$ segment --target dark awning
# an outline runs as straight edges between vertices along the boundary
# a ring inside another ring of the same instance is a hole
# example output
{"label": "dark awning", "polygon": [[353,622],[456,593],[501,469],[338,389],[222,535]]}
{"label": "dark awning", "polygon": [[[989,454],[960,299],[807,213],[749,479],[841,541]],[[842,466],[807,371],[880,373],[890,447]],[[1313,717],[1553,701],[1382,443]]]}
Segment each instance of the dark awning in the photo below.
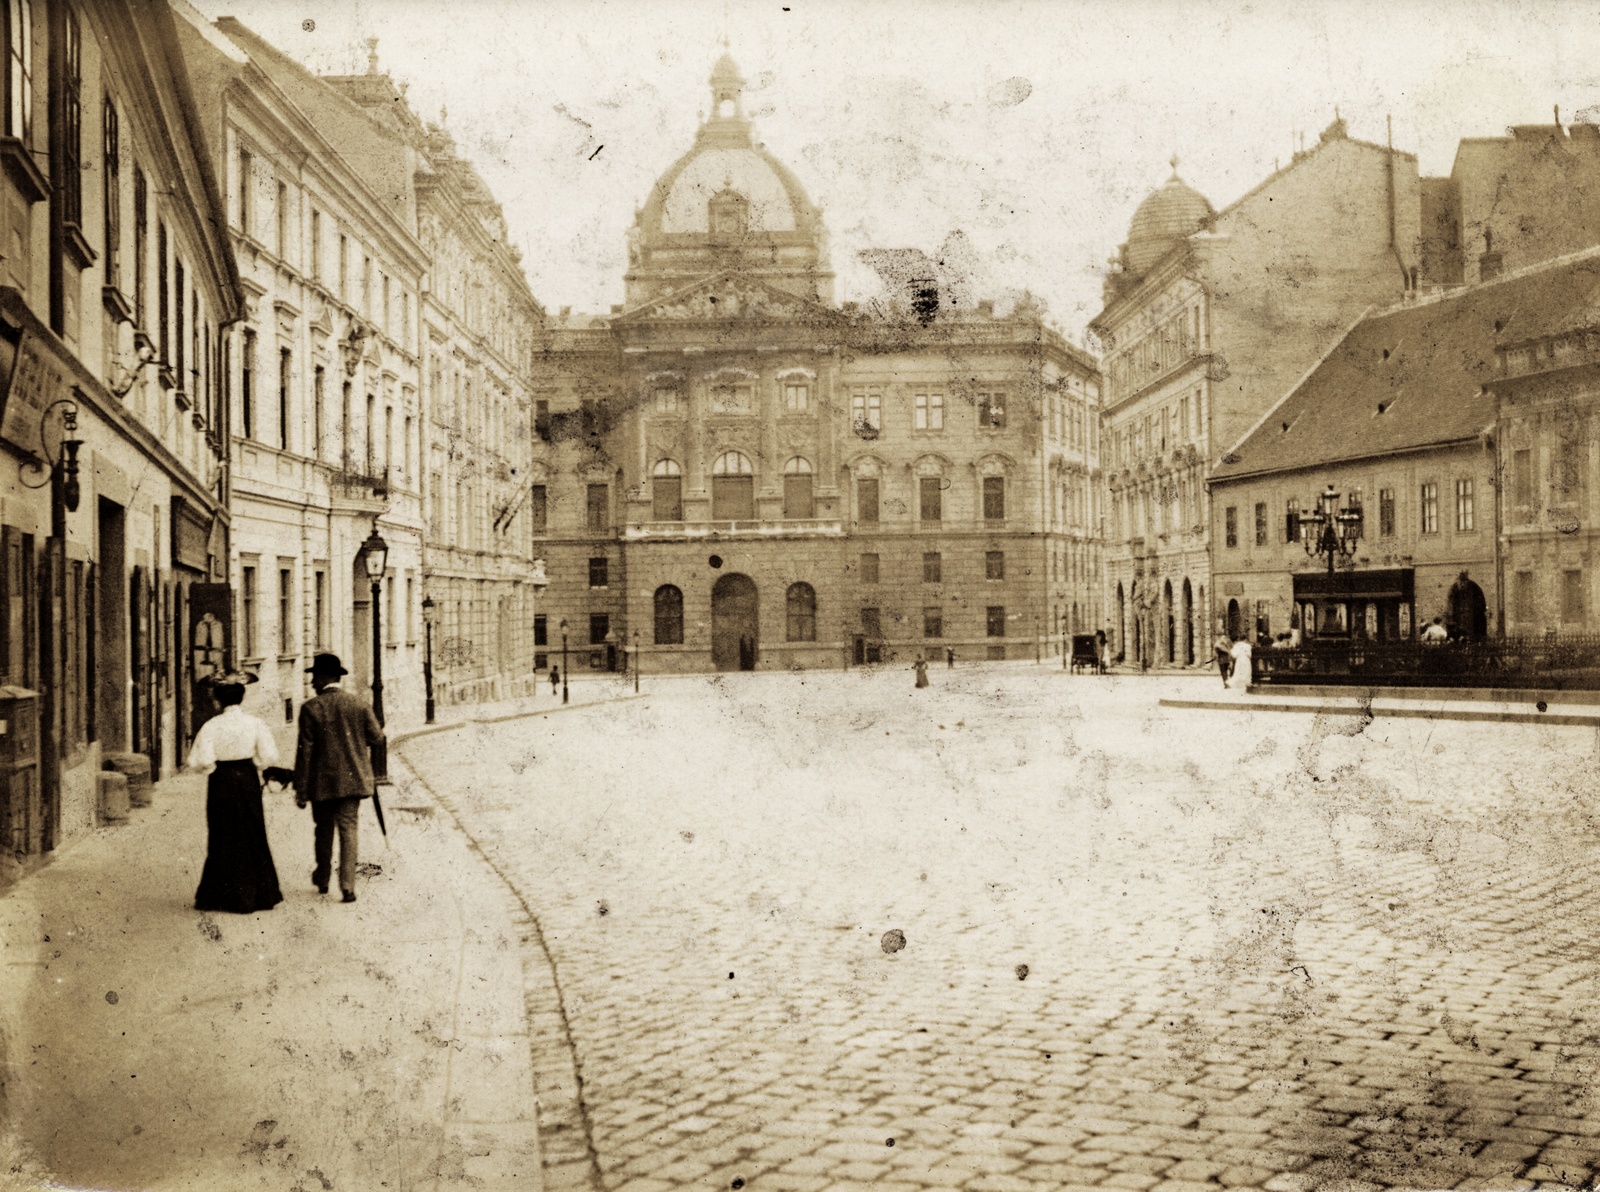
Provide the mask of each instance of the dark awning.
{"label": "dark awning", "polygon": [[1322,599],[1396,599],[1410,602],[1414,597],[1414,569],[1398,569],[1336,572],[1330,575],[1325,572],[1298,574],[1293,577],[1295,600]]}

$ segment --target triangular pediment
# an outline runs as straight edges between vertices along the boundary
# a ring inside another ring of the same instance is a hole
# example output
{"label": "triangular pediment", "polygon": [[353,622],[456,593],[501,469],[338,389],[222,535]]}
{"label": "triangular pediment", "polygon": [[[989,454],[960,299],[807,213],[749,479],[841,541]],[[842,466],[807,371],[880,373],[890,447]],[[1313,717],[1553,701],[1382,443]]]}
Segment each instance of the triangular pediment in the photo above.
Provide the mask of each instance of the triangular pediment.
{"label": "triangular pediment", "polygon": [[613,319],[614,325],[650,321],[693,321],[838,322],[841,317],[839,312],[823,304],[789,293],[757,277],[735,270],[729,270],[702,279]]}

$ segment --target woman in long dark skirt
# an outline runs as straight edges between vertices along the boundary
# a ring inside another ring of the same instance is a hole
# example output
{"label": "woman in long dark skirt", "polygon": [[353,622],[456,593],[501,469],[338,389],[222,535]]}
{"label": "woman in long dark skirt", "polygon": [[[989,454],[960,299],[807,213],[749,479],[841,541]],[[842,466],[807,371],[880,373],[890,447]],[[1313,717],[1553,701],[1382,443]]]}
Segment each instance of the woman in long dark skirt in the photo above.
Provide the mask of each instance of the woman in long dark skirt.
{"label": "woman in long dark skirt", "polygon": [[242,711],[245,684],[254,681],[254,676],[233,674],[214,684],[213,693],[222,711],[199,729],[188,763],[189,770],[209,772],[206,810],[208,834],[207,855],[195,900],[196,910],[246,914],[270,909],[283,900],[264,825],[261,768],[277,764],[277,748],[264,722]]}

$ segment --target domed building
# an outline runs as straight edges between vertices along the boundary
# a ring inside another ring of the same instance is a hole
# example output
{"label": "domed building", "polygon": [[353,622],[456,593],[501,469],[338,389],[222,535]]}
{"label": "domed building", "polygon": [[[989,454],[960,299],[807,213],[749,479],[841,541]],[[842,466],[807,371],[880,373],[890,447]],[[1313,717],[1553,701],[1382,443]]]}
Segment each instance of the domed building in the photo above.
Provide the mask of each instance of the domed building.
{"label": "domed building", "polygon": [[536,631],[553,651],[563,622],[571,666],[622,670],[634,656],[643,672],[824,668],[954,656],[960,661],[1054,653],[1072,629],[1098,625],[1097,378],[1095,359],[1067,342],[1025,302],[1003,315],[930,275],[870,310],[836,305],[824,218],[793,171],[759,142],[743,108],[744,79],[726,53],[711,72],[711,114],[649,192],[629,231],[625,299],[606,319],[563,317],[548,330],[530,496],[550,583]]}
{"label": "domed building", "polygon": [[757,141],[741,102],[744,82],[732,57],[724,53],[711,74],[712,116],[699,127],[693,146],[659,178],[629,233],[629,272],[625,275],[627,306],[636,306],[666,294],[685,282],[719,269],[736,268],[797,296],[831,304],[834,290],[822,217],[793,173]]}
{"label": "domed building", "polygon": [[1292,604],[1274,588],[1271,598],[1232,577],[1243,561],[1291,567],[1300,548],[1286,533],[1293,500],[1314,495],[1287,492],[1215,511],[1207,477],[1231,449],[1370,305],[1390,305],[1407,295],[1419,256],[1419,183],[1415,156],[1350,138],[1338,119],[1305,151],[1221,212],[1174,173],[1138,205],[1105,279],[1103,309],[1089,325],[1103,346],[1108,637],[1126,662],[1155,666],[1205,665],[1217,630],[1254,636],[1290,629]]}

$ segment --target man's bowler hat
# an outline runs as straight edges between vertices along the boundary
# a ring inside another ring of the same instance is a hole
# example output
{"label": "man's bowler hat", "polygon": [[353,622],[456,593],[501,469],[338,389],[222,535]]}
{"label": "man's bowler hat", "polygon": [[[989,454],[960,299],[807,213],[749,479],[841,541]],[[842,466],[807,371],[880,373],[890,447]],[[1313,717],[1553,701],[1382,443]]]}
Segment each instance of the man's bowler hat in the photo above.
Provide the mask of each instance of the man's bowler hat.
{"label": "man's bowler hat", "polygon": [[317,653],[314,657],[312,666],[308,668],[306,672],[315,676],[342,676],[349,673],[342,665],[338,655],[331,653]]}

